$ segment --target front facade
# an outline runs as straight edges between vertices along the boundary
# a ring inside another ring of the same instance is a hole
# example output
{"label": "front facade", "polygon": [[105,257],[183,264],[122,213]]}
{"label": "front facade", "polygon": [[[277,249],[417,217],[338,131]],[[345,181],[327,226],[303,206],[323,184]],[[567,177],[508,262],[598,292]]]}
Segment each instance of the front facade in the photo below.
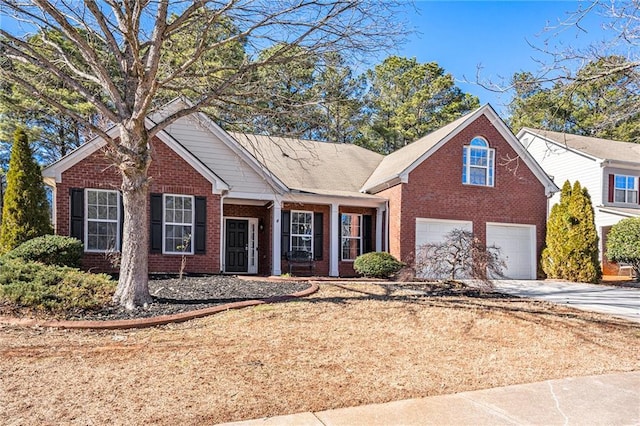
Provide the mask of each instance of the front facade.
{"label": "front facade", "polygon": [[[577,181],[588,190],[591,197],[594,213],[595,224],[600,241],[600,255],[604,273],[615,275],[620,273],[627,274],[628,270],[620,271],[620,265],[609,262],[604,254],[606,250],[606,238],[610,228],[624,218],[640,217],[640,145],[632,143],[601,139],[528,128],[524,128],[517,135],[522,144],[560,187],[567,179],[572,184]],[[550,200],[550,206],[559,202],[560,194],[556,194]]]}
{"label": "front facade", "polygon": [[[288,257],[296,251],[311,254],[314,275],[354,276],[353,260],[363,252],[387,250],[410,265],[420,244],[438,238],[453,227],[467,227],[484,242],[503,246],[511,277],[535,279],[539,253],[544,239],[547,196],[557,189],[532,160],[489,105],[386,157],[356,146],[227,133],[200,113],[180,119],[150,141],[152,152],[150,198],[148,203],[150,243],[149,272],[178,272],[184,263],[184,272],[277,275],[290,271]],[[84,268],[99,271],[115,271],[122,238],[122,204],[119,174],[105,156],[105,143],[98,138],[44,169],[45,182],[54,188],[54,220],[57,234],[76,236],[85,243]],[[516,159],[520,164],[516,167],[509,159]]]}

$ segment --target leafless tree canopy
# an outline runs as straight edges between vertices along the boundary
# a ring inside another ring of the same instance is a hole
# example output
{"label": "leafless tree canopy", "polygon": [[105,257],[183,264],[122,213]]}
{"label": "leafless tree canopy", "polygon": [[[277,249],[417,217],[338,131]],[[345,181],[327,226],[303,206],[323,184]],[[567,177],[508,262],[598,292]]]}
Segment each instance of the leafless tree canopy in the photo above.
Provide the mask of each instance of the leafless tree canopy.
{"label": "leafless tree canopy", "polygon": [[[340,52],[345,56],[378,53],[395,44],[401,32],[394,11],[398,4],[387,1],[349,0],[220,0],[199,1],[87,0],[82,2],[65,0],[4,1],[0,2],[0,18],[4,22],[0,31],[0,80],[9,82],[79,123],[83,123],[107,141],[113,161],[121,173],[124,210],[124,235],[118,288],[114,300],[130,309],[148,302],[148,252],[147,211],[149,178],[147,174],[151,160],[150,138],[175,120],[207,107],[222,108],[227,104],[246,105],[262,90],[254,77],[255,71],[277,64],[295,63],[301,56]],[[101,127],[87,121],[59,91],[60,86],[79,95],[92,104],[100,115],[119,130],[113,138]],[[151,124],[146,118],[158,103],[185,92],[193,102],[187,106],[181,106]],[[269,56],[259,54],[271,48]]]}

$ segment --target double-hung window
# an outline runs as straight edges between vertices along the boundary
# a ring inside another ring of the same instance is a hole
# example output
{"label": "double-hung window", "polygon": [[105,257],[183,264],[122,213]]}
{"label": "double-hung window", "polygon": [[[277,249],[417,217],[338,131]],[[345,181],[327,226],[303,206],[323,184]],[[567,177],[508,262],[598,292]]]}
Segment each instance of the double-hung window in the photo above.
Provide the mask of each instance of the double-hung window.
{"label": "double-hung window", "polygon": [[120,199],[118,191],[109,190],[85,189],[85,195],[86,203],[85,250],[89,252],[105,252],[119,249],[120,229]]}
{"label": "double-hung window", "polygon": [[480,137],[474,137],[471,141],[469,145],[463,147],[463,165],[462,180],[463,184],[486,186],[494,186],[495,158],[495,150],[489,147],[487,141]]}
{"label": "double-hung window", "polygon": [[343,213],[341,216],[341,257],[343,261],[351,261],[356,259],[362,252],[362,215]]}
{"label": "double-hung window", "polygon": [[194,222],[194,196],[172,195],[165,194],[163,197],[163,252],[171,254],[193,254],[193,243],[192,245]]}
{"label": "double-hung window", "polygon": [[313,212],[299,211],[291,211],[290,247],[292,251],[306,251],[312,253],[313,251]]}
{"label": "double-hung window", "polygon": [[615,175],[614,183],[615,181],[614,190],[615,188],[614,197],[614,201],[618,203],[623,203],[638,204],[638,177],[622,175]]}

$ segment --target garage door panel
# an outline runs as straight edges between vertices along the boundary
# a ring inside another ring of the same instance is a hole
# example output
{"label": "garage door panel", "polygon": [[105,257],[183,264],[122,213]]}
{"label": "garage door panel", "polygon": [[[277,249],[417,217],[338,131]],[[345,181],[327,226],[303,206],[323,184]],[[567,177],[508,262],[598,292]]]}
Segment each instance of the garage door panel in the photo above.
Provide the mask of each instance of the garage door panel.
{"label": "garage door panel", "polygon": [[[416,218],[416,246],[415,253],[419,253],[421,245],[422,246],[429,243],[438,243],[444,241],[446,235],[454,229],[461,229],[471,231],[473,225],[471,221],[444,220],[440,219]],[[448,278],[445,276],[440,277],[428,277],[431,278]]]}
{"label": "garage door panel", "polygon": [[505,274],[508,278],[517,279],[535,279],[536,273],[535,250],[536,250],[535,229],[533,225],[488,224],[487,223],[487,246],[495,245],[501,249],[501,254],[507,265]]}

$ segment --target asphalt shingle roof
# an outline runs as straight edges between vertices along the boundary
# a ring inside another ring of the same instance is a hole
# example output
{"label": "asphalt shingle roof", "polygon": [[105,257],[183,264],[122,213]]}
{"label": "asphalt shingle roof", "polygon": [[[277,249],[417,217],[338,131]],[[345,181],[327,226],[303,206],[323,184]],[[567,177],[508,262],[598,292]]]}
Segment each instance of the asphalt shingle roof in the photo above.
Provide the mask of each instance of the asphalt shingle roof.
{"label": "asphalt shingle roof", "polygon": [[382,155],[352,144],[341,144],[267,136],[246,134],[230,132],[231,136],[272,173],[290,189],[319,194],[350,195],[367,196],[358,192],[366,180],[383,159]]}
{"label": "asphalt shingle roof", "polygon": [[525,127],[521,130],[544,137],[569,148],[603,160],[609,160],[631,162],[636,162],[640,163],[640,144],[590,137],[530,128]]}

